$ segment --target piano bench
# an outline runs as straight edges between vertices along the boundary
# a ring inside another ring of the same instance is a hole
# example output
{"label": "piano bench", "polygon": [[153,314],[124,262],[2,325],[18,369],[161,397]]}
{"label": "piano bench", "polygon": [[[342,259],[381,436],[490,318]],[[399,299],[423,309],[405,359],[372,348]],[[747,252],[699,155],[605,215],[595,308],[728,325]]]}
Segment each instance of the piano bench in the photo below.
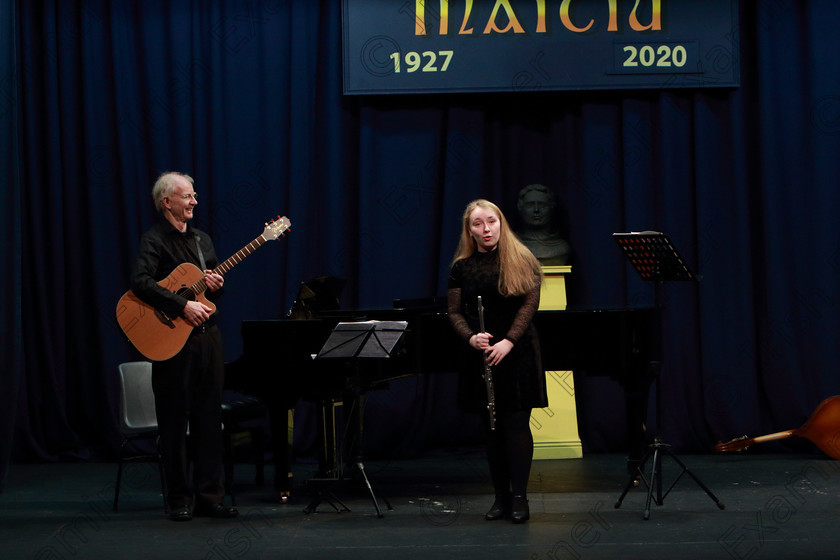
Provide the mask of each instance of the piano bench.
{"label": "piano bench", "polygon": [[265,431],[264,424],[267,417],[267,406],[257,397],[226,390],[223,394],[222,405],[222,414],[224,445],[225,488],[235,504],[235,496],[232,490],[233,484],[234,450],[238,434],[245,432],[249,434],[256,467],[255,483],[261,487],[264,481]]}

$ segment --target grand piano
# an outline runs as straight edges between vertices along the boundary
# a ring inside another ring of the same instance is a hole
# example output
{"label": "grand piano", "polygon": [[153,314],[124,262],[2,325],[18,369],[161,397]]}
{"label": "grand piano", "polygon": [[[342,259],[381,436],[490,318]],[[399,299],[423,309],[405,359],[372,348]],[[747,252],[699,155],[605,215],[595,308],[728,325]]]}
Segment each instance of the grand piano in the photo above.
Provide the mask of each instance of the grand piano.
{"label": "grand piano", "polygon": [[[247,320],[242,322],[243,351],[240,357],[227,365],[226,387],[262,396],[269,408],[275,467],[275,489],[285,496],[291,489],[291,443],[288,439],[290,412],[301,399],[324,403],[353,391],[357,396],[399,377],[421,374],[454,371],[457,340],[448,320],[444,297],[418,301],[396,300],[393,309],[321,311],[316,318],[265,320]],[[541,341],[543,365],[546,370],[572,370],[579,374],[611,377],[623,386],[627,405],[629,473],[643,451],[648,388],[658,373],[660,351],[659,312],[654,308],[634,309],[570,309],[559,311],[539,311],[535,319]],[[313,358],[321,349],[337,323],[367,320],[408,322],[405,334],[388,360],[372,360],[361,365]],[[321,455],[322,469],[328,468],[322,463],[336,459]]]}

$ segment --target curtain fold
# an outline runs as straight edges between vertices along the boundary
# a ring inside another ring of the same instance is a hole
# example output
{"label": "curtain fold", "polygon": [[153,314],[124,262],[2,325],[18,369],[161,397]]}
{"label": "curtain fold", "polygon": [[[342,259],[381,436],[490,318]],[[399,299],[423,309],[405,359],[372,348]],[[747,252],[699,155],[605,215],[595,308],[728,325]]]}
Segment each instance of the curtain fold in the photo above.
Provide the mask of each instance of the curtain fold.
{"label": "curtain fold", "polygon": [[0,14],[0,94],[0,168],[2,190],[2,240],[0,244],[0,262],[4,263],[4,274],[0,274],[0,293],[4,294],[0,302],[0,474],[0,492],[4,488],[7,476],[7,469],[12,455],[20,385],[24,362],[22,350],[22,337],[21,278],[22,255],[20,250],[22,241],[20,204],[21,198],[20,159],[20,87],[18,62],[19,58],[18,14],[16,2],[4,0]]}

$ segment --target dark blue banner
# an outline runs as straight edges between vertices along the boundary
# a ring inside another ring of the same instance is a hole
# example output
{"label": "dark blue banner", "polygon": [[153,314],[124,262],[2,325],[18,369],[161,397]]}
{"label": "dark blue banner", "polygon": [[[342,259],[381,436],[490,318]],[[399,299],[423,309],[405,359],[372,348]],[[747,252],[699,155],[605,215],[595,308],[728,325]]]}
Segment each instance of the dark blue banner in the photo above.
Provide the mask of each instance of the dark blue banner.
{"label": "dark blue banner", "polygon": [[344,94],[359,94],[662,88],[738,87],[739,83],[738,0],[343,0]]}

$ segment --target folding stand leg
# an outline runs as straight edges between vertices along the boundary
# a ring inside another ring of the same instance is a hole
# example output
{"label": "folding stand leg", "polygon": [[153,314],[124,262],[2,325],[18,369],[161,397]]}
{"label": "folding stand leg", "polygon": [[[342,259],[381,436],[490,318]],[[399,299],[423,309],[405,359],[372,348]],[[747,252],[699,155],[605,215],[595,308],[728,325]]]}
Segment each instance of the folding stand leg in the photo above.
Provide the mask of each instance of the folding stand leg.
{"label": "folding stand leg", "polygon": [[[684,473],[688,474],[695,482],[709,497],[717,506],[721,510],[725,509],[725,504],[719,500],[703,482],[674,454],[666,448],[665,451],[675,462],[679,464],[682,470],[680,476]],[[676,484],[675,480],[674,484]],[[662,499],[664,499],[663,495]]]}
{"label": "folding stand leg", "polygon": [[637,485],[637,479],[641,479],[648,485],[647,480],[645,480],[643,470],[646,463],[652,452],[651,445],[636,467],[638,473],[631,473],[628,478],[628,480],[620,496],[614,505],[616,509],[620,508],[625,497],[631,488]]}
{"label": "folding stand leg", "polygon": [[[644,514],[644,520],[649,519],[651,500],[658,506],[663,505],[665,498],[675,486],[683,474],[687,473],[714,502],[722,510],[725,506],[708,488],[675,454],[670,451],[669,446],[659,438],[655,438],[640,463],[638,469],[640,475],[648,490]],[[680,472],[667,490],[662,494],[662,453],[667,453],[681,468]],[[631,475],[622,493],[618,499],[614,507],[619,508],[631,487],[635,485],[636,475]],[[645,478],[643,469],[647,461],[652,455],[653,459],[649,479]]]}
{"label": "folding stand leg", "polygon": [[[317,509],[320,504],[325,501],[337,512],[343,512],[341,511],[351,512],[350,508],[336,496],[332,493],[328,493],[330,497],[326,497],[323,493],[319,492],[318,494],[303,511],[306,514],[317,513]],[[335,502],[336,502],[342,507],[338,507]]]}
{"label": "folding stand leg", "polygon": [[[380,507],[376,496],[373,490],[370,482],[366,474],[363,463],[360,459],[356,464],[362,476],[376,510],[378,519],[384,516]],[[383,498],[389,511],[393,509],[389,501],[385,498]]]}
{"label": "folding stand leg", "polygon": [[651,468],[650,481],[648,488],[644,513],[644,520],[649,519],[650,513],[650,506],[654,492],[656,488],[656,496],[655,503],[659,506],[663,505],[664,497],[662,493],[662,484],[661,451],[660,443],[656,442],[653,446],[653,463]]}
{"label": "folding stand leg", "polygon": [[[306,515],[317,511],[318,506],[323,502],[327,502],[335,511],[339,513],[344,511],[351,512],[351,509],[340,499],[333,492],[327,492],[321,489],[314,490],[315,496],[305,509],[303,510]],[[340,505],[340,509],[336,504]]]}

